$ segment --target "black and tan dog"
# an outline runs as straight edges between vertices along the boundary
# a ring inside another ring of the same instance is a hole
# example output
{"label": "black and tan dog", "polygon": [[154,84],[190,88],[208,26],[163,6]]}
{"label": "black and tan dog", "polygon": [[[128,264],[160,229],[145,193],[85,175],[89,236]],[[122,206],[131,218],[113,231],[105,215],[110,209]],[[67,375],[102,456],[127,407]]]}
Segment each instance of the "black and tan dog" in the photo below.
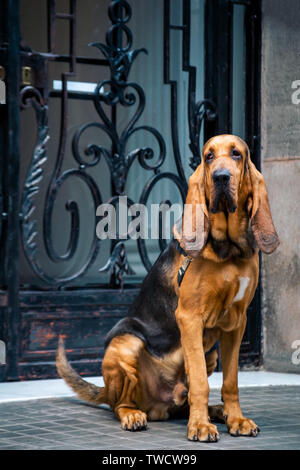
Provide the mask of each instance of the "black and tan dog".
{"label": "black and tan dog", "polygon": [[[240,138],[230,135],[221,135],[210,139],[204,146],[201,163],[189,180],[189,188],[186,203],[195,209],[200,203],[203,217],[202,234],[191,250],[189,234],[184,227],[189,225],[194,231],[198,229],[194,211],[184,211],[182,236],[175,227],[175,238],[160,256],[142,284],[141,291],[126,317],[111,330],[106,339],[106,350],[102,366],[105,387],[101,388],[84,381],[68,364],[62,341],[58,347],[57,364],[58,372],[81,398],[90,402],[109,404],[121,422],[122,429],[133,431],[145,428],[148,420],[163,420],[179,411],[189,410],[188,440],[217,441],[219,436],[217,428],[210,420],[215,417],[224,417],[230,434],[256,436],[259,428],[252,420],[244,417],[240,409],[238,393],[238,359],[240,346],[246,323],[246,311],[254,295],[259,275],[259,248],[265,253],[272,253],[280,243],[272,221],[264,179],[251,161],[247,145]],[[224,403],[223,407],[208,407],[209,386],[207,378],[216,366],[217,352],[211,348],[219,338],[220,342],[223,372],[222,398]],[[188,268],[178,284],[178,272],[182,273],[182,265]]]}

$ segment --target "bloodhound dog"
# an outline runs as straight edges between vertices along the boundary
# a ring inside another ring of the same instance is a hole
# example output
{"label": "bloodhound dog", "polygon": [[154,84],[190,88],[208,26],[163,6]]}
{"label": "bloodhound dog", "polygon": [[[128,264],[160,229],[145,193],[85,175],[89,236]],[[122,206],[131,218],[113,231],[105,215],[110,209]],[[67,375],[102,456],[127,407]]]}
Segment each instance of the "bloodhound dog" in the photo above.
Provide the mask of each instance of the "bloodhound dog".
{"label": "bloodhound dog", "polygon": [[[183,217],[182,230],[175,226],[173,239],[158,259],[144,281],[139,294],[129,311],[128,316],[117,323],[106,336],[106,350],[102,365],[105,387],[98,387],[83,380],[68,364],[62,339],[59,344],[57,355],[57,368],[59,373],[79,396],[88,402],[109,404],[119,420],[124,430],[135,431],[147,428],[147,420],[164,420],[179,413],[189,416],[187,436],[189,440],[214,442],[219,439],[218,428],[211,422],[216,418],[226,422],[230,435],[256,436],[259,430],[252,420],[243,416],[239,403],[238,386],[238,364],[239,350],[246,324],[246,311],[254,295],[257,286],[259,273],[259,251],[269,254],[277,248],[279,241],[271,216],[266,187],[263,177],[251,161],[248,147],[244,141],[234,135],[220,135],[210,139],[203,148],[202,161],[189,180],[189,187]],[[209,386],[207,378],[215,369],[217,362],[217,350],[212,348],[219,339],[223,373],[222,397],[223,405],[208,407]],[[198,207],[201,208],[199,221],[196,216]]]}

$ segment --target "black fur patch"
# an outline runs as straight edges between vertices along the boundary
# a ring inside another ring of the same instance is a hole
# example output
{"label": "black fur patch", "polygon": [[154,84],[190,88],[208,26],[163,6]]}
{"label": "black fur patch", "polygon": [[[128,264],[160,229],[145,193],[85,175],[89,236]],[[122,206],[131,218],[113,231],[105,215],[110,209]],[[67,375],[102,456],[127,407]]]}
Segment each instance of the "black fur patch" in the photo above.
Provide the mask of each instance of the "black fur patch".
{"label": "black fur patch", "polygon": [[233,258],[237,257],[242,258],[248,258],[252,257],[256,249],[256,243],[252,231],[248,230],[244,237],[243,244],[238,244],[234,242],[228,238],[224,240],[215,240],[210,233],[208,243],[210,243],[212,248],[219,258],[223,260],[227,259],[231,257]]}
{"label": "black fur patch", "polygon": [[228,239],[224,240],[217,240],[210,236],[209,241],[213,250],[221,260],[225,259],[229,257],[231,252],[231,244],[229,240]]}
{"label": "black fur patch", "polygon": [[173,269],[175,257],[179,255],[176,248],[176,241],[172,240],[168,246],[160,256],[142,283],[141,289],[137,297],[128,312],[128,316],[117,323],[108,334],[105,341],[105,348],[115,336],[123,335],[128,333],[136,336],[144,342],[148,351],[153,355],[159,357],[170,352],[178,347],[180,343],[180,333],[176,322],[175,313],[177,306],[177,297],[173,285],[171,285],[169,276]]}

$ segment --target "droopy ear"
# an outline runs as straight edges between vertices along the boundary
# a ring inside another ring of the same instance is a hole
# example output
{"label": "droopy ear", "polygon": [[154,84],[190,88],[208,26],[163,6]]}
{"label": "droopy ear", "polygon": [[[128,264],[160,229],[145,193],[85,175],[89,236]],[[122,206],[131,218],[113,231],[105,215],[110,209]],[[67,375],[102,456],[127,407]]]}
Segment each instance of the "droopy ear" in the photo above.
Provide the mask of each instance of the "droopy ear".
{"label": "droopy ear", "polygon": [[189,187],[183,215],[182,231],[176,230],[176,225],[174,228],[174,234],[180,242],[180,245],[188,255],[194,258],[200,254],[206,243],[209,231],[209,222],[205,198],[204,177],[204,165],[202,162],[189,179]]}
{"label": "droopy ear", "polygon": [[258,246],[263,253],[270,254],[277,248],[280,242],[276,230],[274,226],[270,209],[266,186],[263,176],[248,157],[248,164],[252,189],[252,194],[253,200],[250,221],[251,228]]}

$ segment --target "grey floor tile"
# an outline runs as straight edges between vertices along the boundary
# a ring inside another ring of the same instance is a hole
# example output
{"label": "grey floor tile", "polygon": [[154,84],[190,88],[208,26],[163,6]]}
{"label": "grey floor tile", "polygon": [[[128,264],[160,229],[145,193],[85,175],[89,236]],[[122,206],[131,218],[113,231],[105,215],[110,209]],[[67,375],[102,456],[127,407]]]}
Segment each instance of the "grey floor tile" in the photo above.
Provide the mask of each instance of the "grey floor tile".
{"label": "grey floor tile", "polygon": [[11,445],[4,447],[0,447],[1,450],[35,450],[35,448],[31,446],[21,445]]}
{"label": "grey floor tile", "polygon": [[3,439],[8,440],[9,438],[13,438],[21,436],[23,434],[16,432],[18,431],[9,431],[3,430],[5,431],[0,432],[0,439]]}
{"label": "grey floor tile", "polygon": [[[106,408],[90,406],[78,400],[67,398],[21,402],[17,404],[0,404],[0,449],[78,449],[109,449],[113,450],[144,449],[189,450],[198,451],[202,450],[237,449],[300,449],[300,387],[266,387],[268,388],[240,389],[240,395],[241,403],[244,415],[252,418],[261,427],[261,432],[257,438],[251,438],[243,437],[235,438],[229,435],[225,424],[217,424],[221,439],[218,443],[194,443],[187,440],[186,434],[187,420],[175,420],[164,422],[150,422],[148,431],[133,433],[122,431],[119,423],[111,411]],[[213,391],[210,395],[210,403],[215,404],[220,403],[220,393]]]}

